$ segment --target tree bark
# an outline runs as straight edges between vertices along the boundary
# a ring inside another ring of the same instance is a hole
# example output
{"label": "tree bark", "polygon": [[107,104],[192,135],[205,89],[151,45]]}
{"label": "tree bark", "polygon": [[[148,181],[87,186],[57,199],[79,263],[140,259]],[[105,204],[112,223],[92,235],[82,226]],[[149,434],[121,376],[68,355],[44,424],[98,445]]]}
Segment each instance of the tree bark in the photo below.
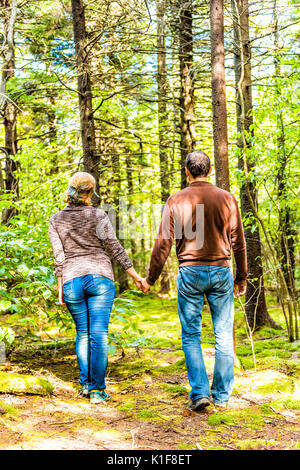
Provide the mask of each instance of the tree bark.
{"label": "tree bark", "polygon": [[[94,119],[93,115],[92,94],[89,60],[86,49],[87,39],[87,35],[85,21],[85,8],[82,0],[72,0],[73,29],[76,55],[76,59],[78,82],[78,90],[80,114],[81,133],[83,152],[83,163],[84,171],[88,172],[93,175],[96,181],[96,191],[99,195],[99,161],[96,150],[96,141]],[[99,199],[95,194],[93,197],[93,205],[99,204]]]}
{"label": "tree bark", "polygon": [[[120,235],[121,221],[122,213],[119,212],[121,208],[119,202],[119,197],[122,193],[121,186],[121,169],[118,149],[116,144],[114,149],[113,147],[112,164],[112,168],[113,182],[115,186],[112,193],[113,202],[116,212],[116,234],[122,245],[124,244],[125,240],[120,239]],[[116,280],[118,283],[118,293],[120,294],[126,290],[129,289],[129,285],[127,273],[124,270],[117,262],[114,262],[116,276]]]}
{"label": "tree bark", "polygon": [[[254,134],[253,125],[252,91],[251,80],[251,50],[249,40],[249,23],[248,0],[232,0],[233,17],[234,25],[234,60],[235,66],[236,100],[237,128],[239,136],[244,132],[247,142],[247,149],[251,148],[251,143]],[[275,328],[279,327],[269,315],[266,304],[263,275],[262,254],[262,250],[260,232],[258,222],[255,218],[245,181],[240,189],[241,209],[243,217],[257,223],[253,232],[250,224],[245,226],[245,236],[247,248],[247,254],[248,274],[245,309],[249,325],[253,329],[258,328],[264,325],[270,325]],[[238,168],[244,172],[243,143],[241,137],[238,137],[237,145],[240,150],[239,155]],[[255,182],[248,181],[248,186],[251,198],[257,208],[257,191]],[[255,162],[248,159],[246,163],[249,172],[255,170]],[[241,85],[244,113],[242,113],[241,97],[237,87],[242,77]],[[241,48],[243,52],[241,55]]]}
{"label": "tree bark", "polygon": [[[156,0],[157,26],[157,74],[158,96],[158,124],[160,173],[161,195],[161,203],[163,206],[170,195],[169,167],[168,150],[168,137],[169,129],[167,117],[167,91],[168,87],[167,80],[166,51],[166,33],[165,14],[166,4],[165,0]],[[170,281],[169,277],[168,262],[162,272],[160,286],[161,284],[160,293],[168,293],[170,290]]]}
{"label": "tree bark", "polygon": [[277,173],[277,189],[279,217],[278,223],[279,245],[279,255],[281,266],[287,285],[292,296],[296,297],[295,290],[295,240],[297,236],[295,228],[295,215],[289,206],[287,197],[288,189],[288,177],[287,173],[288,157],[286,147],[286,142],[284,124],[284,117],[281,107],[280,98],[281,92],[277,79],[280,79],[281,74],[279,44],[278,20],[276,0],[274,0],[273,7],[274,40],[275,52],[274,58],[275,78],[275,94],[278,99],[277,118],[277,143],[279,167]]}
{"label": "tree bark", "polygon": [[212,95],[213,129],[214,151],[214,158],[216,177],[216,185],[219,187],[228,191],[230,190],[229,176],[228,153],[227,121],[226,102],[226,90],[224,58],[224,23],[223,0],[211,0],[210,5],[211,42],[211,73]]}
{"label": "tree bark", "polygon": [[[4,59],[2,71],[0,90],[0,108],[4,117],[5,141],[6,160],[5,163],[5,189],[7,194],[12,194],[13,202],[19,199],[19,183],[15,173],[18,169],[18,165],[14,158],[17,152],[17,113],[18,109],[16,105],[7,94],[7,85],[10,79],[14,77],[15,73],[15,60],[14,37],[15,24],[17,12],[17,0],[1,0],[1,4],[4,14],[4,33],[5,37],[4,54]],[[17,212],[16,207],[9,207],[4,210],[2,214],[2,223],[8,224],[10,220]]]}
{"label": "tree bark", "polygon": [[194,84],[193,69],[193,26],[192,3],[190,0],[189,2],[178,2],[179,20],[179,51],[180,73],[180,80],[181,84],[179,101],[180,105],[181,125],[180,154],[181,153],[180,163],[181,169],[181,188],[185,188],[187,181],[185,171],[185,161],[188,153],[194,150],[196,141],[195,128]]}

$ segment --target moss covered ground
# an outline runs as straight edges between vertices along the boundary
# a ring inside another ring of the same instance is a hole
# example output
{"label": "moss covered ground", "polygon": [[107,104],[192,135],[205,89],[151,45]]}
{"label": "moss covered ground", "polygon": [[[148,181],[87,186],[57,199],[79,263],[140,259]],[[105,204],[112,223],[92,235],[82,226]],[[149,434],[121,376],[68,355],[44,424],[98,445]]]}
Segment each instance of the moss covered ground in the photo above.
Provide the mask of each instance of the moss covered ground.
{"label": "moss covered ground", "polygon": [[[78,396],[78,373],[74,341],[74,331],[61,334],[55,325],[44,325],[40,339],[17,342],[8,362],[0,367],[0,449],[165,449],[226,450],[299,449],[299,411],[300,407],[299,384],[299,342],[289,343],[285,330],[274,330],[267,327],[254,334],[254,344],[256,364],[255,372],[251,346],[247,335],[242,311],[236,305],[236,349],[241,367],[236,369],[235,388],[227,410],[218,411],[211,406],[198,413],[187,410],[190,389],[187,377],[184,358],[181,348],[181,335],[176,306],[176,298],[161,298],[153,294],[135,296],[128,293],[125,298],[133,300],[134,306],[131,320],[134,324],[133,330],[146,341],[133,341],[121,345],[115,340],[114,354],[110,356],[107,374],[107,386],[112,398],[106,405],[96,406]],[[214,339],[210,315],[206,306],[203,313],[202,344],[206,366],[211,380],[214,366]],[[114,316],[110,327],[113,339],[121,335],[125,323]],[[281,310],[270,297],[269,310],[274,320],[284,326]],[[31,384],[43,384],[45,392],[38,396]]]}

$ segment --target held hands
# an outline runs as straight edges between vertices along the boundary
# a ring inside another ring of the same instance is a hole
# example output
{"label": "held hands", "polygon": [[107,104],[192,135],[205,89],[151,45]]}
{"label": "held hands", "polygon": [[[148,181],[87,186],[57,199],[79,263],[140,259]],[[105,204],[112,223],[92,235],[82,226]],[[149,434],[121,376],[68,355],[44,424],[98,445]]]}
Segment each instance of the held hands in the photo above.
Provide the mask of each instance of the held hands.
{"label": "held hands", "polygon": [[149,293],[151,287],[146,280],[140,277],[134,279],[136,285],[139,290],[146,294]]}
{"label": "held hands", "polygon": [[147,281],[146,278],[144,279],[142,279],[142,291],[146,294],[148,294],[150,290],[151,286]]}
{"label": "held hands", "polygon": [[137,274],[137,273],[133,267],[128,268],[126,271],[133,279],[138,289],[143,292],[147,294],[149,291],[151,286],[149,285],[147,281]]}
{"label": "held hands", "polygon": [[236,298],[238,298],[244,295],[245,295],[246,291],[246,280],[243,280],[239,282],[234,284],[234,294]]}

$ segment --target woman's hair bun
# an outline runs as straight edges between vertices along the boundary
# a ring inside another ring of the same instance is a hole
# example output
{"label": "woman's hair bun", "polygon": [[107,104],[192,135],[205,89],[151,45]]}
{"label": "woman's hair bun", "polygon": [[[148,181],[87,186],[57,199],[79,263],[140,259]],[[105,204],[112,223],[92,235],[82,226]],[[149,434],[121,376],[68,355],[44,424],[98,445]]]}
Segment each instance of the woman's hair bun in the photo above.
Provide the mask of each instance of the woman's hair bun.
{"label": "woman's hair bun", "polygon": [[93,193],[95,189],[95,181],[94,177],[90,174],[86,172],[76,172],[69,181],[69,184],[67,192],[67,202],[78,205],[91,205],[93,201],[91,201]]}

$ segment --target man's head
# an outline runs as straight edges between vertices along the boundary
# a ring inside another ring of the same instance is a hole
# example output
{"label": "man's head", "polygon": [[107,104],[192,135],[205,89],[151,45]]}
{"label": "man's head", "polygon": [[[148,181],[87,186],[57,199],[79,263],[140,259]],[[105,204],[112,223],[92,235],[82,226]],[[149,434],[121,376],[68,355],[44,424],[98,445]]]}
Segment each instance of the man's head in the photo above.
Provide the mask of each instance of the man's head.
{"label": "man's head", "polygon": [[212,168],[211,167],[210,159],[203,151],[197,150],[196,151],[189,153],[186,159],[185,169],[186,175],[194,179],[202,177],[204,178],[208,176],[211,172]]}

